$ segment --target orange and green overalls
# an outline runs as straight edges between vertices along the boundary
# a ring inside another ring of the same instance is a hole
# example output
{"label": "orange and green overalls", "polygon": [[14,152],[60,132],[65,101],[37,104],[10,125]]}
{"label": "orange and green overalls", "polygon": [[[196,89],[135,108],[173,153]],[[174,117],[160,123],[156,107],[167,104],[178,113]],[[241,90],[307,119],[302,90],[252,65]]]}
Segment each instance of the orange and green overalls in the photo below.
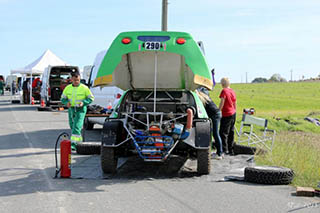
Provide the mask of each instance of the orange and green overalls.
{"label": "orange and green overalls", "polygon": [[[77,143],[78,142],[82,142],[83,138],[82,140],[81,132],[83,125],[87,109],[87,105],[89,105],[94,99],[94,98],[89,88],[83,84],[81,84],[77,87],[70,84],[63,90],[63,95],[62,93],[61,100],[62,104],[67,105],[68,102],[70,102],[71,106],[68,110],[69,122],[70,127],[72,131],[71,134],[71,139],[72,149],[74,150]],[[81,108],[79,105],[82,101],[83,105]]]}

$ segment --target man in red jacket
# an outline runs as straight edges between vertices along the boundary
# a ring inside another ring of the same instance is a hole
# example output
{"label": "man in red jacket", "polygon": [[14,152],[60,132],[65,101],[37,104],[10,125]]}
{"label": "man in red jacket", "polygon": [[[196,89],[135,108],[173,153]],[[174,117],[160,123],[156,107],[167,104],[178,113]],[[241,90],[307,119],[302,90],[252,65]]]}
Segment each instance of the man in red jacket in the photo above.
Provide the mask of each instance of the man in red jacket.
{"label": "man in red jacket", "polygon": [[[41,81],[39,77],[37,77],[32,83],[32,88],[34,89],[40,85]],[[39,83],[38,84],[38,82],[39,82]]]}
{"label": "man in red jacket", "polygon": [[219,108],[222,112],[222,116],[220,124],[220,129],[219,133],[222,141],[223,152],[227,154],[234,155],[233,145],[234,143],[234,126],[236,119],[236,97],[235,93],[230,87],[230,82],[228,78],[222,78],[221,80],[221,84],[223,88],[219,96],[221,100],[219,107]]}

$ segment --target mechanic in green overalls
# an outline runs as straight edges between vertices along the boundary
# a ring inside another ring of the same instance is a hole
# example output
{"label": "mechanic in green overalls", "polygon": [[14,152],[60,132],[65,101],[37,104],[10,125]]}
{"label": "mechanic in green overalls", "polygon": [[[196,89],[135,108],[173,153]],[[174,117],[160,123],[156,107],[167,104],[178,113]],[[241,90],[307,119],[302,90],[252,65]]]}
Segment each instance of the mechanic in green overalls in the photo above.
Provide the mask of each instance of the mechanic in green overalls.
{"label": "mechanic in green overalls", "polygon": [[76,70],[71,73],[72,79],[72,84],[68,85],[63,91],[61,98],[61,102],[68,107],[69,123],[70,127],[72,131],[71,140],[71,147],[74,151],[78,142],[82,142],[81,132],[83,125],[87,109],[87,105],[89,105],[94,99],[94,98],[89,88],[85,85],[80,83],[80,72]]}

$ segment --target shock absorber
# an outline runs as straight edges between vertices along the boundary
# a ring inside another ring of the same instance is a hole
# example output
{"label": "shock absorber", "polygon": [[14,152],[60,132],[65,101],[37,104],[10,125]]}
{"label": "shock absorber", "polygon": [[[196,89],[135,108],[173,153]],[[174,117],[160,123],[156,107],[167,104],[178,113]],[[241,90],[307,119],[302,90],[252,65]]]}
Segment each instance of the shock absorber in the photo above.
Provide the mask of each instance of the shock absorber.
{"label": "shock absorber", "polygon": [[[152,125],[151,127],[150,125],[149,131],[151,134],[151,136],[160,136],[158,137],[154,137],[155,141],[154,145],[159,148],[163,148],[163,144],[162,140],[161,135],[160,127],[156,125]],[[159,140],[162,142],[157,142]]]}
{"label": "shock absorber", "polygon": [[182,135],[181,135],[180,139],[184,139],[183,140],[189,137],[192,127],[194,112],[195,110],[191,108],[188,108],[186,112],[187,112],[187,123],[186,128]]}

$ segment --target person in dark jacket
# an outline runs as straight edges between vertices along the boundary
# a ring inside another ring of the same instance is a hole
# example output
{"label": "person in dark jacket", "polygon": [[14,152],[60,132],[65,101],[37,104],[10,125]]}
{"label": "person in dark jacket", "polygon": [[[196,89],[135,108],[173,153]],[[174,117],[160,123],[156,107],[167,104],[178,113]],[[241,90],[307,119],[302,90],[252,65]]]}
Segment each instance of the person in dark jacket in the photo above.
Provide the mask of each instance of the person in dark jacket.
{"label": "person in dark jacket", "polygon": [[212,120],[213,125],[213,129],[212,129],[215,142],[215,146],[217,150],[217,154],[214,159],[221,160],[223,156],[222,146],[222,142],[219,133],[219,128],[220,122],[222,115],[220,110],[210,97],[209,94],[208,89],[202,87],[198,89],[195,91],[203,104],[205,108],[209,118]]}
{"label": "person in dark jacket", "polygon": [[23,103],[25,104],[29,104],[30,102],[30,85],[29,80],[31,79],[26,79],[23,83],[22,90],[23,88]]}

